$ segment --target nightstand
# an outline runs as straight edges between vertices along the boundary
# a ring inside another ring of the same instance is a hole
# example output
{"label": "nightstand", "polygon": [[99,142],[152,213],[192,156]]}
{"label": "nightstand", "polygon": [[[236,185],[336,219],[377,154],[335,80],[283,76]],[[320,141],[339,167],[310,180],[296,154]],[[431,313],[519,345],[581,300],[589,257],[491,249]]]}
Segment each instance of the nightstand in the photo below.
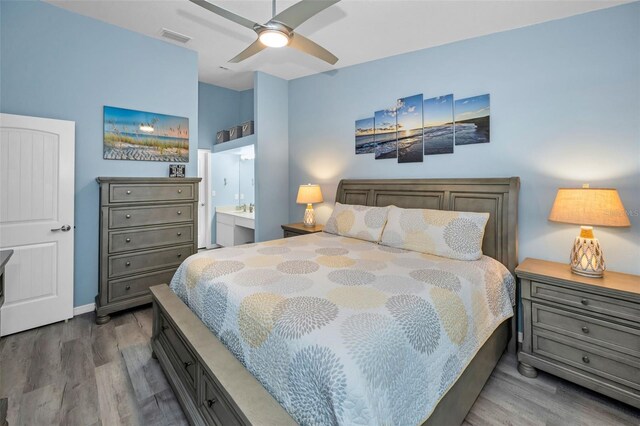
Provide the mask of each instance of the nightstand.
{"label": "nightstand", "polygon": [[296,236],[315,233],[323,231],[324,225],[316,225],[313,227],[307,227],[302,223],[294,223],[292,224],[281,225],[283,230],[284,238],[294,237]]}
{"label": "nightstand", "polygon": [[589,278],[572,273],[568,264],[526,258],[516,269],[516,274],[520,281],[521,296],[523,308],[523,339],[522,348],[518,355],[520,373],[527,377],[535,377],[539,369],[563,378],[631,405],[640,408],[640,276],[606,271],[603,278]]}

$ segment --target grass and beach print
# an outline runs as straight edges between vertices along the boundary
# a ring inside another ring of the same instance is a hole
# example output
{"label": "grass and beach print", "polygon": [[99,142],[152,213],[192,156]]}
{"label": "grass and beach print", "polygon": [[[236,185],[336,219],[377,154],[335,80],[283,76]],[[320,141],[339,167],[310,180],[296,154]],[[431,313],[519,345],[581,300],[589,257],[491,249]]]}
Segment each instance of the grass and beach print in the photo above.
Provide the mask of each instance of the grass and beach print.
{"label": "grass and beach print", "polygon": [[424,155],[447,154],[454,152],[453,94],[440,96],[424,100]]}
{"label": "grass and beach print", "polygon": [[189,127],[188,118],[179,117],[140,111],[104,106],[104,115],[103,158],[107,159],[124,160],[157,161],[189,162]]}
{"label": "grass and beach print", "polygon": [[355,121],[355,154],[366,154],[375,152],[374,123],[374,118],[372,117]]}
{"label": "grass and beach print", "polygon": [[402,163],[423,162],[423,94],[402,98],[398,100],[396,109],[397,123],[398,163]]}
{"label": "grass and beach print", "polygon": [[490,95],[486,94],[478,96],[462,99],[455,101],[455,145],[463,145],[483,143],[490,143]]}
{"label": "grass and beach print", "polygon": [[396,112],[394,108],[382,110],[375,112],[375,159],[393,159],[397,158],[397,133]]}

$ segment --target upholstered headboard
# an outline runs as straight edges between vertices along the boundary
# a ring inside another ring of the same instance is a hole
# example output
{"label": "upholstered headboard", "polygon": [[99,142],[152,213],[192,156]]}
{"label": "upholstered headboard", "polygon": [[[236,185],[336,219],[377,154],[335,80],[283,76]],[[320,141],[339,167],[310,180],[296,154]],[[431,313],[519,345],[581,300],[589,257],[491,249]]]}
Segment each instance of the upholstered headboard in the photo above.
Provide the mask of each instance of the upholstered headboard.
{"label": "upholstered headboard", "polygon": [[517,265],[517,210],[520,181],[518,177],[505,178],[437,179],[342,180],[337,188],[336,201],[345,204],[376,206],[394,205],[405,208],[423,208],[443,210],[478,212],[488,212],[490,216],[486,228],[483,243],[483,253],[501,262],[513,273]]}

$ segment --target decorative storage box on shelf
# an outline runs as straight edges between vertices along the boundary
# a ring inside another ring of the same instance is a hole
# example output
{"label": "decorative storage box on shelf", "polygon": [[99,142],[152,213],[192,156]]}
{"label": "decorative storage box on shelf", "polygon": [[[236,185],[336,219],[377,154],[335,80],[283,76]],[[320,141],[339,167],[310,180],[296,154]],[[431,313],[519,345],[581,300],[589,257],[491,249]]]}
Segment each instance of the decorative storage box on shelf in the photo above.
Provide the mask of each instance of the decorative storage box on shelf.
{"label": "decorative storage box on shelf", "polygon": [[234,126],[229,129],[229,140],[234,140],[242,137],[242,126]]}
{"label": "decorative storage box on shelf", "polygon": [[254,122],[255,121],[252,120],[242,123],[242,137],[249,136],[247,135],[252,135],[254,132]]}
{"label": "decorative storage box on shelf", "polygon": [[96,322],[100,324],[108,322],[111,313],[152,302],[148,287],[164,283],[168,284],[177,268],[184,259],[197,251],[197,220],[198,184],[201,178],[133,178],[99,177],[100,190],[99,273],[99,293],[96,297]]}
{"label": "decorative storage box on shelf", "polygon": [[216,144],[226,142],[230,140],[229,131],[227,130],[221,130],[223,131],[218,131],[216,135]]}
{"label": "decorative storage box on shelf", "polygon": [[523,311],[523,338],[522,349],[518,355],[520,373],[528,377],[536,377],[538,368],[634,406],[640,409],[640,276],[605,271],[603,278],[590,278],[571,273],[570,265],[534,259],[527,259],[515,269],[520,282]]}

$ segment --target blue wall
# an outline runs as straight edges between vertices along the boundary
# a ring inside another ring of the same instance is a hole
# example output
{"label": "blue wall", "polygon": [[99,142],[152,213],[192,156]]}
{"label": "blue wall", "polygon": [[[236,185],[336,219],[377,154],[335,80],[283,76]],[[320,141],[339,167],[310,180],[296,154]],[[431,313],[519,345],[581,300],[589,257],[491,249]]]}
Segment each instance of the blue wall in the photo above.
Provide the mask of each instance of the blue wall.
{"label": "blue wall", "polygon": [[[330,213],[337,185],[341,178],[468,177],[520,176],[522,183],[519,208],[519,260],[529,256],[568,263],[570,247],[579,231],[577,226],[547,222],[547,217],[558,187],[578,186],[587,181],[594,187],[616,187],[631,217],[632,228],[596,228],[596,236],[601,239],[609,269],[640,274],[640,101],[640,2],[388,58],[290,81],[289,90],[290,188],[289,193],[290,221],[300,221],[305,207],[294,204],[298,184],[309,182],[321,184],[326,202],[317,209],[318,220],[323,223]],[[428,97],[453,93],[458,98],[491,93],[491,144],[456,147],[453,155],[426,156],[424,163],[398,164],[393,160],[374,160],[373,155],[354,155],[354,120],[371,116],[374,111],[393,105],[397,98],[420,93]]]}
{"label": "blue wall", "polygon": [[235,125],[240,125],[243,121],[253,120],[253,90],[237,91],[213,85],[200,82],[198,85],[198,112],[199,116],[198,125],[198,147],[202,149],[211,149],[215,141],[216,133],[221,130],[225,130]]}
{"label": "blue wall", "polygon": [[289,223],[288,193],[289,183],[289,134],[288,127],[289,117],[288,96],[288,82],[279,78],[257,71],[254,78],[256,142],[255,147],[255,176],[256,226],[255,230],[256,242],[282,238],[281,224]]}
{"label": "blue wall", "polygon": [[108,105],[188,117],[190,128],[190,160],[186,173],[194,177],[197,168],[198,114],[197,56],[195,52],[147,37],[40,2],[9,2],[1,1],[0,64],[1,112],[76,121],[75,212],[75,306],[93,303],[98,287],[98,185],[95,181],[96,176],[167,176],[169,163],[102,160],[103,106]]}

